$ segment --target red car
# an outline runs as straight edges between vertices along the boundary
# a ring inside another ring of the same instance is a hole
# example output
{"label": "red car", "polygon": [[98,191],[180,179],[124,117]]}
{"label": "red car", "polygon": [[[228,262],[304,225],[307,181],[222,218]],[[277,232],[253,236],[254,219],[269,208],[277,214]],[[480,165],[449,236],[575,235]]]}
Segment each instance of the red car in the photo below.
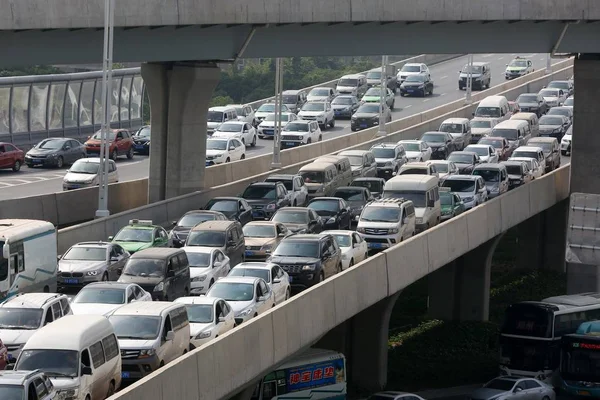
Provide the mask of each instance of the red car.
{"label": "red car", "polygon": [[20,170],[21,167],[24,163],[24,152],[13,145],[9,143],[0,142],[0,169],[7,169],[9,168],[16,172]]}
{"label": "red car", "polygon": [[7,347],[5,346],[1,340],[0,341],[0,370],[5,370],[7,365],[9,364],[9,360]]}
{"label": "red car", "polygon": [[[116,161],[118,156],[125,155],[128,159],[132,159],[134,156],[134,142],[128,130],[124,129],[112,129],[108,132],[109,134],[108,139],[110,143],[110,151],[109,149],[110,158]],[[86,152],[89,157],[100,153],[101,141],[101,131],[97,131],[94,135],[89,138],[85,143]]]}

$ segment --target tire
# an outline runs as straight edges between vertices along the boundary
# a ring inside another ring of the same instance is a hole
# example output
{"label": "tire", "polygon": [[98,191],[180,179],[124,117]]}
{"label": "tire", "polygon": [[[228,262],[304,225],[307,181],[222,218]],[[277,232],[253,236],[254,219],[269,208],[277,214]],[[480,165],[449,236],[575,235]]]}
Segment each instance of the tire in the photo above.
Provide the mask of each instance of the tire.
{"label": "tire", "polygon": [[395,100],[394,100],[391,105],[390,108],[390,110],[394,110],[395,104]]}
{"label": "tire", "polygon": [[49,286],[44,286],[43,291],[45,293],[49,293]]}
{"label": "tire", "polygon": [[132,158],[133,160],[134,155],[134,151],[133,147],[130,147],[130,148],[127,153],[126,155],[127,159],[131,160]]}
{"label": "tire", "polygon": [[208,288],[210,289],[214,283],[215,282],[214,279],[211,279],[210,283],[209,281],[209,284]]}
{"label": "tire", "polygon": [[61,169],[64,165],[64,160],[62,156],[59,156],[57,160],[57,168]]}
{"label": "tire", "polygon": [[241,141],[244,146],[246,146],[245,139],[243,138],[242,137]]}
{"label": "tire", "polygon": [[322,135],[319,135],[318,140],[318,142],[321,142],[322,140]]}
{"label": "tire", "polygon": [[433,95],[434,91],[433,86],[432,89],[431,89],[429,94],[432,95]]}
{"label": "tire", "polygon": [[12,168],[13,171],[16,172],[20,171],[21,166],[21,162],[18,160],[16,160]]}
{"label": "tire", "polygon": [[34,165],[32,164],[26,164],[28,168],[34,168]]}
{"label": "tire", "polygon": [[286,291],[286,295],[285,298],[284,302],[285,301],[289,299],[291,296],[291,289],[288,288]]}
{"label": "tire", "polygon": [[253,139],[251,145],[251,147],[255,147],[256,145],[256,139],[257,139],[256,135],[253,135]]}
{"label": "tire", "polygon": [[354,260],[352,259],[351,258],[348,268],[351,268],[354,264]]}
{"label": "tire", "polygon": [[324,281],[325,279],[324,274],[322,271],[319,275],[319,282],[317,283],[320,283]]}
{"label": "tire", "polygon": [[107,272],[105,272],[102,277],[103,278],[101,278],[103,282],[105,282],[109,281],[109,277]]}
{"label": "tire", "polygon": [[245,158],[245,154],[242,154],[241,159],[242,160],[246,159]]}
{"label": "tire", "polygon": [[329,121],[326,119],[323,125],[323,130],[327,130],[327,129],[329,125]]}
{"label": "tire", "polygon": [[111,159],[116,162],[117,158],[118,158],[118,154],[116,148],[111,154]]}
{"label": "tire", "polygon": [[112,396],[115,392],[115,384],[112,380],[109,385],[109,388],[106,397],[108,398]]}
{"label": "tire", "polygon": [[311,138],[308,138],[307,143],[307,144],[311,144],[312,142]]}
{"label": "tire", "polygon": [[333,128],[335,127],[335,119],[333,119],[330,123],[330,127]]}
{"label": "tire", "polygon": [[228,157],[225,162],[228,163],[231,161],[229,157]]}
{"label": "tire", "polygon": [[296,207],[297,204],[295,199],[292,204],[292,207]]}
{"label": "tire", "polygon": [[341,273],[343,271],[343,267],[341,263],[338,265],[337,273]]}
{"label": "tire", "polygon": [[159,365],[159,369],[163,367],[164,367],[165,364],[164,361],[161,361]]}
{"label": "tire", "polygon": [[561,155],[566,156],[567,155],[567,151],[565,151],[561,150]]}

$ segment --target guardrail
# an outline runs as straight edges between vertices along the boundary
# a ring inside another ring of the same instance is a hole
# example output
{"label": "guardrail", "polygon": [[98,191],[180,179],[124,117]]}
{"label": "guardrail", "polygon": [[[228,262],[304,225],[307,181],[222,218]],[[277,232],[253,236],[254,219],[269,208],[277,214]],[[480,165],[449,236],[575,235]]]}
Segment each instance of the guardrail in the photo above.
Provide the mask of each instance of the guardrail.
{"label": "guardrail", "polygon": [[[475,109],[478,101],[492,94],[502,94],[512,99],[521,93],[537,92],[550,81],[568,78],[571,75],[573,60],[566,60],[555,64],[555,72],[546,76],[536,77],[531,81],[522,82],[510,81],[496,87],[473,95],[474,103],[465,107],[462,100],[457,101],[420,114],[403,119],[410,121],[401,125],[398,120],[399,129],[384,138],[375,138],[374,131],[367,137],[364,131],[296,149],[294,159],[299,161],[277,170],[259,172],[255,175],[238,179],[201,191],[158,202],[131,210],[115,214],[109,217],[91,221],[75,226],[59,230],[58,239],[60,253],[83,238],[87,240],[105,240],[108,236],[113,235],[132,218],[149,219],[166,226],[188,211],[203,206],[210,199],[217,196],[228,196],[241,192],[249,183],[262,180],[272,173],[293,173],[316,157],[344,149],[369,149],[373,144],[383,141],[396,142],[400,140],[417,138],[425,131],[437,129],[444,119],[454,117],[470,117]],[[76,202],[86,203],[86,198],[78,196]],[[95,201],[96,197],[92,196],[88,201]],[[230,168],[238,163],[230,163]]]}

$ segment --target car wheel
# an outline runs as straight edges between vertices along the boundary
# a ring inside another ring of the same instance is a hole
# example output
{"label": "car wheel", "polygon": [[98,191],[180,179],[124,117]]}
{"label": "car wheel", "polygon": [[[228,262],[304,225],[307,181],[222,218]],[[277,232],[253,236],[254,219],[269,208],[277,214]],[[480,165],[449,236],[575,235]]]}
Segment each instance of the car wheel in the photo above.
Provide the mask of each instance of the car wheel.
{"label": "car wheel", "polygon": [[12,168],[13,171],[16,172],[20,171],[21,166],[21,162],[18,160],[16,160]]}
{"label": "car wheel", "polygon": [[394,110],[395,105],[395,101],[393,101],[390,107],[390,110]]}
{"label": "car wheel", "polygon": [[311,144],[312,142],[311,138],[308,138],[307,143],[307,144]]}
{"label": "car wheel", "polygon": [[354,264],[354,260],[352,259],[351,258],[349,265],[348,269],[349,268],[351,268]]}
{"label": "car wheel", "polygon": [[108,273],[106,271],[103,275],[101,280],[105,282],[108,281],[109,281]]}
{"label": "car wheel", "polygon": [[241,140],[242,144],[244,144],[245,147],[246,145],[245,140],[243,137]]}
{"label": "car wheel", "polygon": [[112,396],[115,392],[115,384],[112,380],[109,385],[109,388],[106,397],[108,398]]}
{"label": "car wheel", "polygon": [[127,159],[131,160],[132,158],[133,160],[134,155],[134,151],[133,147],[130,147],[130,148],[127,153],[126,155]]}
{"label": "car wheel", "polygon": [[253,138],[251,145],[251,147],[255,147],[256,145],[256,135],[254,135]]}
{"label": "car wheel", "polygon": [[324,274],[322,271],[319,276],[319,283],[324,281],[325,277],[324,278]]}
{"label": "car wheel", "polygon": [[228,163],[230,162],[230,158],[228,157],[225,162]]}
{"label": "car wheel", "polygon": [[335,127],[335,119],[333,119],[330,124],[330,127],[333,128]]}
{"label": "car wheel", "polygon": [[242,154],[241,159],[242,160],[246,159],[245,158],[245,154]]}
{"label": "car wheel", "polygon": [[111,159],[114,161],[116,161],[118,157],[118,154],[116,148],[111,154]]}
{"label": "car wheel", "polygon": [[59,156],[57,160],[57,168],[61,169],[64,165],[64,160],[62,156]]}
{"label": "car wheel", "polygon": [[291,289],[288,288],[286,291],[285,301],[286,300],[288,300],[291,296]]}
{"label": "car wheel", "polygon": [[32,164],[26,164],[28,168],[34,168],[34,165]]}
{"label": "car wheel", "polygon": [[567,152],[562,150],[561,151],[561,155],[566,156],[567,154]]}
{"label": "car wheel", "polygon": [[321,129],[325,130],[328,129],[329,123],[330,122],[326,119],[323,125],[323,128]]}
{"label": "car wheel", "polygon": [[319,135],[318,140],[319,142],[322,141],[322,135]]}
{"label": "car wheel", "polygon": [[341,273],[343,271],[343,267],[341,263],[339,265],[338,263],[337,273]]}

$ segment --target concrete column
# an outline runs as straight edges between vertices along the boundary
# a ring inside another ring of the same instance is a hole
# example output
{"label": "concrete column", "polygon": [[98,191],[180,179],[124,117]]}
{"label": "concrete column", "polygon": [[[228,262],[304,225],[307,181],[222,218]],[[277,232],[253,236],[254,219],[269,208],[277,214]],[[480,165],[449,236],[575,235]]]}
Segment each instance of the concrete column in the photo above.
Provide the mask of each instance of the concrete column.
{"label": "concrete column", "polygon": [[191,63],[150,63],[142,65],[141,72],[148,91],[151,107],[151,119],[152,131],[149,178],[149,203],[155,202],[203,189],[205,168],[207,112],[212,95],[220,77],[220,69],[214,65],[198,65]]}
{"label": "concrete column", "polygon": [[457,274],[456,260],[430,273],[427,277],[429,298],[428,296],[428,314],[431,318],[443,320],[453,320],[457,314],[455,301]]}
{"label": "concrete column", "polygon": [[544,211],[544,226],[543,241],[544,245],[543,252],[543,261],[542,268],[560,272],[566,272],[565,256],[569,206],[569,199],[565,199]]}
{"label": "concrete column", "polygon": [[[600,54],[579,54],[574,60],[574,73],[575,87],[579,88],[577,92],[577,101],[574,106],[574,118],[573,131],[575,139],[572,143],[570,187],[570,193],[576,192],[596,194],[600,194],[600,182],[597,178],[600,174],[600,163],[597,158],[600,153],[600,136],[595,134],[600,123],[600,105],[597,100],[597,95],[600,91]],[[595,292],[600,290],[600,266],[568,263],[567,268],[567,294],[587,292]]]}
{"label": "concrete column", "polygon": [[539,213],[524,221],[517,226],[517,248],[516,267],[520,269],[536,269],[541,268],[544,260],[544,240],[545,238],[543,234],[544,230],[544,213]]}

